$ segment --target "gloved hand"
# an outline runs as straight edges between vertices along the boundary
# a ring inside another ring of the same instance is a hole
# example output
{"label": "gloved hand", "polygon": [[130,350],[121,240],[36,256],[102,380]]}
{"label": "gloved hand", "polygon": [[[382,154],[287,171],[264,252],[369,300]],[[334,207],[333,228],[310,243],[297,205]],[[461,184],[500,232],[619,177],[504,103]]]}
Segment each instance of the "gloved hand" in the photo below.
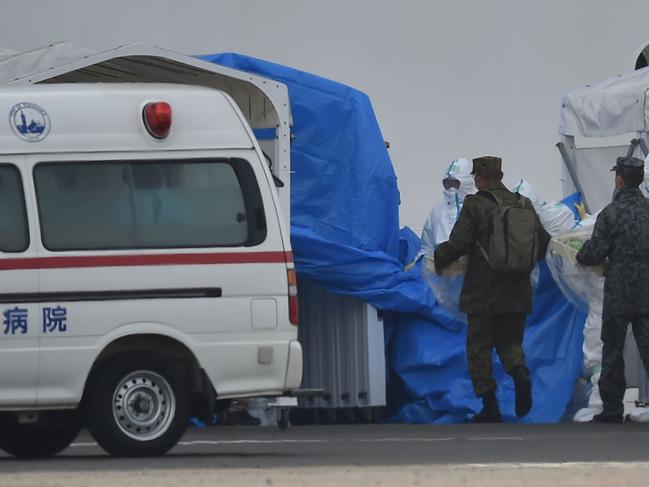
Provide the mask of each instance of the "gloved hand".
{"label": "gloved hand", "polygon": [[581,220],[582,220],[589,216],[585,209],[585,205],[582,203],[574,203],[574,205],[578,212]]}

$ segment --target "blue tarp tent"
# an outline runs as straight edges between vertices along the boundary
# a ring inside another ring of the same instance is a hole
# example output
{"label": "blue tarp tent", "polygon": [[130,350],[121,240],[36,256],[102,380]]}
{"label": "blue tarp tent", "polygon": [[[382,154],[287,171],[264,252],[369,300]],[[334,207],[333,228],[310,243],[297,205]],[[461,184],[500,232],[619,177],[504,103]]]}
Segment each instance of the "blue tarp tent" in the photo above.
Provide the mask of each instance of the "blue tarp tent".
{"label": "blue tarp tent", "polygon": [[[395,173],[369,99],[364,93],[344,85],[284,66],[237,54],[201,55],[204,60],[277,80],[288,85],[293,121],[291,200],[291,241],[298,271],[333,292],[364,299],[386,313],[386,342],[388,363],[392,370],[391,402],[396,408],[395,419],[410,422],[463,422],[480,407],[471,389],[464,354],[465,327],[437,304],[428,286],[422,279],[419,264],[406,272],[404,266],[418,250],[418,238],[407,229],[400,233],[398,218],[399,195]],[[563,297],[544,267],[536,299],[535,313],[529,318],[525,346],[534,382],[535,406],[526,421],[558,421],[568,403],[581,362],[581,343],[584,318]],[[511,405],[511,383],[497,369],[500,393],[504,402]]]}

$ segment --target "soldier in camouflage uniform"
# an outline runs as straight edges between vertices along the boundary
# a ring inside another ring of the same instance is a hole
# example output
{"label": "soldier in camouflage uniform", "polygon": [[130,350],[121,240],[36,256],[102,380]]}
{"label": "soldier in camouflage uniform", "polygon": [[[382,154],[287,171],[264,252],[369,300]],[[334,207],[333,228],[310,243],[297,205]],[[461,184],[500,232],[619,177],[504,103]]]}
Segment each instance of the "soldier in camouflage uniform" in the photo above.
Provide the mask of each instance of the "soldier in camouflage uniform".
{"label": "soldier in camouflage uniform", "polygon": [[622,422],[624,413],[623,398],[626,387],[624,370],[623,351],[628,324],[632,323],[632,328],[645,369],[649,372],[649,200],[645,198],[638,187],[644,179],[644,161],[631,157],[619,157],[614,167],[616,190],[614,201],[602,210],[597,219],[591,239],[587,241],[577,255],[577,262],[582,265],[591,266],[607,262],[605,282],[601,337],[603,344],[602,371],[598,384],[604,408],[602,412],[592,419],[596,422]]}
{"label": "soldier in camouflage uniform", "polygon": [[[468,366],[475,392],[483,401],[483,409],[473,420],[477,422],[501,422],[501,413],[495,396],[496,384],[492,376],[492,355],[495,348],[507,372],[513,377],[516,389],[516,412],[519,417],[525,416],[532,407],[531,385],[522,346],[526,316],[532,309],[532,290],[529,273],[515,274],[506,274],[493,270],[478,247],[487,248],[489,235],[489,216],[496,203],[490,193],[502,201],[512,201],[517,197],[502,184],[501,158],[485,156],[473,160],[473,173],[479,193],[466,197],[462,210],[448,241],[439,245],[434,254],[435,267],[439,271],[463,255],[468,255],[469,262],[460,299],[460,310],[468,315],[467,350]],[[544,257],[550,237],[538,222],[539,255]]]}

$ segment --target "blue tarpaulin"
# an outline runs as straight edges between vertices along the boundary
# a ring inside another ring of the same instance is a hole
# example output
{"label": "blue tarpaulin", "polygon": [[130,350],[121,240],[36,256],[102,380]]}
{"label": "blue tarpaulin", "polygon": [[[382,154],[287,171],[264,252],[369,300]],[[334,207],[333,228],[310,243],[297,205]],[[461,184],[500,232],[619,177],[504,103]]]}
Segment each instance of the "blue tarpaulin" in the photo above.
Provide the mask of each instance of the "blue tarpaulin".
{"label": "blue tarpaulin", "polygon": [[[473,394],[465,357],[466,325],[454,333],[436,323],[409,315],[402,315],[395,323],[387,350],[389,362],[399,383],[396,389],[396,421],[436,423],[462,422],[481,409],[481,402]],[[561,419],[573,393],[574,384],[581,368],[584,315],[568,302],[554,282],[547,266],[542,263],[539,282],[535,295],[534,312],[527,318],[524,347],[528,366],[532,372],[534,408],[523,422],[554,422]],[[494,354],[494,376],[498,383],[497,394],[505,421],[519,421],[514,415],[514,392],[512,380],[505,373],[501,363]]]}
{"label": "blue tarpaulin", "polygon": [[[228,53],[202,56],[204,60],[277,80],[288,86],[292,111],[294,140],[291,147],[291,239],[297,271],[333,292],[366,300],[386,313],[386,346],[388,363],[391,368],[390,399],[396,411],[395,419],[408,422],[463,422],[480,407],[470,386],[464,353],[465,327],[437,304],[431,290],[421,277],[420,265],[404,270],[418,250],[419,238],[407,229],[400,231],[398,217],[399,195],[395,173],[370,101],[364,93],[336,82],[283,66],[246,56]],[[581,361],[581,343],[584,318],[563,297],[544,266],[536,296],[535,312],[528,321],[525,348],[534,383],[535,406],[526,421],[558,421],[570,399]],[[512,384],[499,366],[495,367],[505,414],[511,413]]]}
{"label": "blue tarpaulin", "polygon": [[396,176],[369,98],[364,93],[336,82],[276,64],[237,54],[202,55],[201,59],[281,81],[288,86],[293,120],[291,152],[291,240],[297,271],[333,292],[353,296],[368,301],[379,309],[411,312],[433,320],[441,311],[435,307],[435,299],[417,271],[406,274],[399,259],[399,195]]}

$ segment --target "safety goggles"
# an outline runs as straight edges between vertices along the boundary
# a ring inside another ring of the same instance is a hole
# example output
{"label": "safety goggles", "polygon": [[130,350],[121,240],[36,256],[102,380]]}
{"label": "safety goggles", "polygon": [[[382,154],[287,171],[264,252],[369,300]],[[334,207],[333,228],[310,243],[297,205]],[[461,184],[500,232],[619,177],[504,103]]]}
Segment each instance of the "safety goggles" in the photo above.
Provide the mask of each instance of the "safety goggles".
{"label": "safety goggles", "polygon": [[444,178],[442,182],[444,189],[448,190],[449,189],[459,189],[460,185],[460,181],[454,178]]}

